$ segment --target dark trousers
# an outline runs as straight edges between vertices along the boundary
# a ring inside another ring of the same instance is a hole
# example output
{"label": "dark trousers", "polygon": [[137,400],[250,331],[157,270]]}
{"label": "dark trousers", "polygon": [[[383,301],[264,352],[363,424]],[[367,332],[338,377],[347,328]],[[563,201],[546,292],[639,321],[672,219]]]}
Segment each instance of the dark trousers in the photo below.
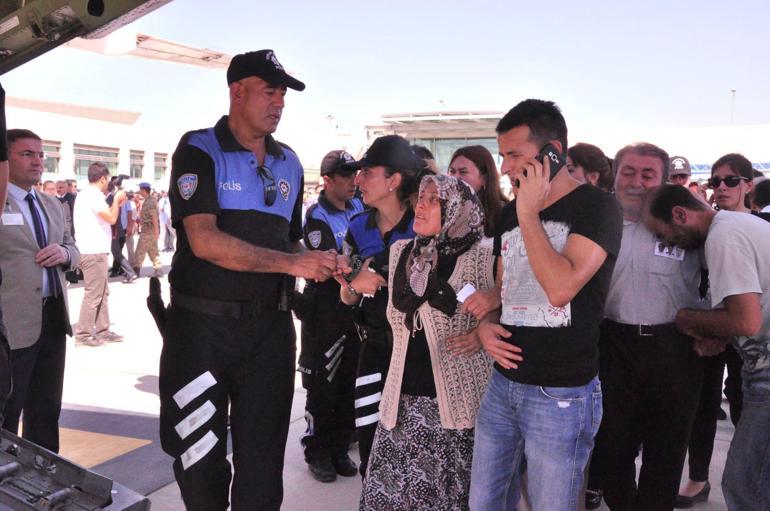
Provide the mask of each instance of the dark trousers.
{"label": "dark trousers", "polygon": [[724,370],[727,365],[728,377],[725,381],[725,394],[728,398],[730,406],[730,416],[733,424],[737,425],[741,413],[743,396],[741,388],[741,380],[740,371],[742,367],[742,361],[732,345],[728,345],[723,353],[717,356],[704,358],[704,371],[702,388],[698,406],[689,441],[689,479],[698,482],[708,481],[710,461],[713,453],[714,441],[717,428],[718,415],[721,405]]}
{"label": "dark trousers", "polygon": [[11,373],[10,350],[7,339],[5,335],[5,328],[2,319],[2,311],[0,311],[0,427],[2,427],[4,422],[3,412],[8,398],[10,394],[12,377]]}
{"label": "dark trousers", "polygon": [[116,237],[112,239],[111,247],[111,251],[113,258],[113,262],[111,270],[114,274],[122,271],[128,276],[136,275],[128,260],[123,255],[122,251],[126,241],[125,235],[121,237]]}
{"label": "dark trousers", "polygon": [[[295,352],[295,333],[290,313],[274,311],[252,318],[238,319],[203,314],[175,307],[173,303],[167,312],[164,343],[160,364],[160,433],[163,450],[174,458],[173,468],[187,509],[223,511],[227,509],[229,492],[233,511],[279,510],[283,496],[282,473],[294,386]],[[227,460],[228,404],[233,445],[233,483],[230,489],[231,467]]]}
{"label": "dark trousers", "polygon": [[64,321],[64,303],[63,296],[54,299],[49,299],[42,307],[42,326],[40,336],[32,346],[26,348],[11,350],[12,391],[3,411],[5,418],[3,428],[17,434],[20,416],[23,412],[23,428],[22,437],[53,452],[59,452],[59,438],[58,421],[60,416],[66,351],[66,327]]}
{"label": "dark trousers", "polygon": [[[322,459],[337,459],[347,454],[355,428],[354,405],[354,393],[357,362],[360,342],[352,329],[342,336],[339,345],[334,338],[331,343],[324,343],[324,349],[311,373],[302,375],[303,386],[307,391],[307,396],[305,409],[308,428],[302,440],[306,462]],[[303,345],[306,331],[303,328]]]}
{"label": "dark trousers", "polygon": [[392,346],[380,340],[365,339],[362,344],[359,355],[355,388],[355,400],[356,432],[359,446],[360,462],[359,470],[362,476],[365,476],[369,458],[379,417],[379,404],[389,368],[392,351]]}
{"label": "dark trousers", "polygon": [[[674,507],[687,448],[688,438],[698,399],[702,374],[702,361],[692,349],[692,340],[676,331],[673,325],[654,328],[655,334],[650,336],[640,336],[638,330],[605,320],[601,326],[600,349],[600,376],[604,393],[604,414],[596,444],[593,460],[602,476],[605,499],[610,509],[643,511],[670,510]],[[635,479],[635,459],[643,445],[642,465],[637,486]]]}

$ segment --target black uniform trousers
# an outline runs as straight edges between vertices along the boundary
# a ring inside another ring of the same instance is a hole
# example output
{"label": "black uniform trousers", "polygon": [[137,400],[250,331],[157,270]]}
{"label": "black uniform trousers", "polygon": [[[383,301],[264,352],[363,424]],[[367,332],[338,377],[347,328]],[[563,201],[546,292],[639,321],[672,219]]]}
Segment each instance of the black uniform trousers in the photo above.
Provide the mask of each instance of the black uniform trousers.
{"label": "black uniform trousers", "polygon": [[3,428],[17,435],[20,417],[23,412],[23,428],[22,437],[53,452],[59,452],[59,429],[58,424],[61,408],[66,350],[66,331],[64,298],[60,295],[56,298],[48,298],[42,305],[42,324],[39,338],[32,346],[10,351],[12,379],[12,390],[3,412],[5,419]]}
{"label": "black uniform trousers", "polygon": [[[11,372],[10,349],[6,335],[6,331],[2,316],[2,311],[0,308],[0,427],[2,427],[4,420],[3,413],[6,403],[11,391],[11,383],[12,377]],[[2,278],[0,274],[0,282]]]}
{"label": "black uniform trousers", "polygon": [[[313,343],[317,343],[318,352],[310,374],[302,373],[303,386],[307,391],[305,411],[308,428],[302,439],[306,461],[310,462],[322,459],[337,459],[346,455],[354,436],[355,427],[354,404],[354,389],[360,340],[352,327],[337,338],[323,340],[314,336],[302,326],[303,353],[306,339]],[[327,320],[333,321],[334,317]]]}
{"label": "black uniform trousers", "polygon": [[368,330],[364,327],[359,327],[362,341],[358,362],[355,394],[356,434],[359,446],[360,463],[359,468],[361,475],[365,476],[379,417],[379,405],[386,377],[388,373],[392,351],[392,337],[384,332]]}
{"label": "black uniform trousers", "polygon": [[163,450],[174,458],[173,468],[187,510],[227,510],[230,490],[231,470],[227,460],[228,406],[233,447],[233,480],[231,498],[232,511],[279,510],[283,496],[282,474],[294,386],[296,340],[291,313],[272,310],[257,316],[239,319],[193,312],[174,305],[172,289],[172,303],[167,312],[164,343],[160,364],[160,433]]}
{"label": "black uniform trousers", "polygon": [[725,366],[728,370],[728,376],[724,383],[724,392],[728,399],[730,410],[730,417],[733,424],[737,425],[742,409],[743,394],[741,389],[742,379],[740,373],[743,364],[741,359],[732,345],[728,344],[724,352],[720,355],[704,358],[704,371],[702,388],[699,402],[689,441],[689,479],[699,482],[709,481],[709,469],[717,427],[718,415],[721,406],[723,381]]}
{"label": "black uniform trousers", "polygon": [[[597,463],[602,477],[605,500],[610,510],[658,511],[673,509],[676,498],[688,443],[688,438],[698,400],[702,375],[702,361],[692,349],[692,340],[678,332],[673,325],[640,326],[624,325],[606,320],[601,325],[600,348],[600,378],[602,383],[604,412],[601,426],[596,441],[592,463]],[[637,486],[634,462],[642,446],[642,465]]]}

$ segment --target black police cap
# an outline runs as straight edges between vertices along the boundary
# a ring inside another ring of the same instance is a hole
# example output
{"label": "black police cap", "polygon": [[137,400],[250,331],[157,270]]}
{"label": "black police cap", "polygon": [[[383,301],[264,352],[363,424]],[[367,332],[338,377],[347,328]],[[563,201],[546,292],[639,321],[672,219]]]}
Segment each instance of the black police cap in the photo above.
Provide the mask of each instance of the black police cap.
{"label": "black police cap", "polygon": [[273,50],[267,49],[256,51],[236,55],[231,61],[227,71],[227,77],[228,85],[247,77],[254,76],[258,77],[273,85],[282,85],[295,90],[300,91],[305,90],[305,84],[289,75],[277,59]]}
{"label": "black police cap", "polygon": [[408,141],[402,137],[397,135],[388,135],[376,138],[361,160],[345,165],[346,168],[355,169],[359,169],[364,167],[385,166],[395,170],[410,171],[420,171],[424,165],[423,161],[414,154]]}

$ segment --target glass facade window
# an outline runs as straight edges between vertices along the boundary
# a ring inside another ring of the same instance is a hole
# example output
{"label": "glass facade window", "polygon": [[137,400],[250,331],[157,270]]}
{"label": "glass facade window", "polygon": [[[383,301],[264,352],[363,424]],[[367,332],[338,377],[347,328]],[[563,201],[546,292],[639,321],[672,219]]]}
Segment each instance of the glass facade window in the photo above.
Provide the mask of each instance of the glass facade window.
{"label": "glass facade window", "polygon": [[465,146],[474,145],[481,145],[488,149],[494,157],[499,170],[501,160],[498,153],[498,146],[496,138],[457,138],[435,139],[413,139],[412,143],[427,147],[435,156],[436,163],[440,171],[445,173],[448,168],[452,154],[458,149]]}
{"label": "glass facade window", "polygon": [[167,166],[167,162],[168,154],[156,152],[154,155],[154,178],[156,182],[164,180]]}
{"label": "glass facade window", "polygon": [[130,152],[130,177],[140,179],[142,176],[144,165],[144,151],[132,150]]}
{"label": "glass facade window", "polygon": [[102,162],[113,176],[117,173],[118,165],[118,156],[119,150],[116,148],[93,146],[75,143],[74,146],[74,172],[77,177],[87,177],[90,164],[96,162]]}
{"label": "glass facade window", "polygon": [[53,173],[58,173],[59,169],[60,155],[61,143],[52,141],[43,141],[42,146],[45,156],[43,164],[46,172]]}

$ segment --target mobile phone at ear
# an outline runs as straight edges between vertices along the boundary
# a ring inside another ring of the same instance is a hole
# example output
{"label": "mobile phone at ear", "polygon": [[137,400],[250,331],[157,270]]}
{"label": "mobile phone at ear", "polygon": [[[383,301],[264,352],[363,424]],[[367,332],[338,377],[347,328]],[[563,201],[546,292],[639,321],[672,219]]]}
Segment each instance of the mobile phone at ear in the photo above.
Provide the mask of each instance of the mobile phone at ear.
{"label": "mobile phone at ear", "polygon": [[547,143],[541,150],[536,159],[543,164],[546,157],[550,160],[550,172],[549,181],[552,180],[564,165],[564,161],[561,155],[553,144]]}
{"label": "mobile phone at ear", "polygon": [[[546,157],[550,160],[550,172],[549,181],[552,180],[559,171],[564,165],[564,161],[556,148],[552,143],[547,143],[535,158],[543,164]],[[518,178],[515,183],[517,188],[520,184]],[[528,172],[524,169],[524,177]]]}

